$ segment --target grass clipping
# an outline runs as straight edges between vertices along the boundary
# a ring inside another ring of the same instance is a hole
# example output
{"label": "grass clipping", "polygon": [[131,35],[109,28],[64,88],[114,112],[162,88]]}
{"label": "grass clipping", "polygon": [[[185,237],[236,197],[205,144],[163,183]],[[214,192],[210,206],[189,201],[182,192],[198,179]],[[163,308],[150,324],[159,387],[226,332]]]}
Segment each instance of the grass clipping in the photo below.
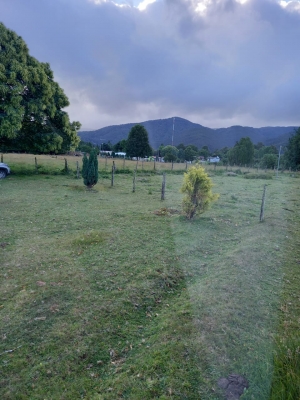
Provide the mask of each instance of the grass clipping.
{"label": "grass clipping", "polygon": [[210,207],[211,203],[219,198],[219,194],[212,193],[212,189],[213,185],[211,180],[205,171],[203,167],[199,165],[195,165],[189,169],[187,173],[184,174],[183,184],[181,188],[181,192],[185,194],[182,205],[183,210],[187,218],[191,219],[198,214],[202,214]]}

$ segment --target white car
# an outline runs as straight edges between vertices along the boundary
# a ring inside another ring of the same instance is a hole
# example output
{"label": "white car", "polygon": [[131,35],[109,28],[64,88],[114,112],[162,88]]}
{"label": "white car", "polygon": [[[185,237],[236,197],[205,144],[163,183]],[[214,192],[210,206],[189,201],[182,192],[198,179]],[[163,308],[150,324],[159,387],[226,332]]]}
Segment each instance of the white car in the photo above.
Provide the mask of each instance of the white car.
{"label": "white car", "polygon": [[10,169],[8,165],[4,163],[0,163],[0,179],[1,179],[5,178],[9,173],[10,175]]}

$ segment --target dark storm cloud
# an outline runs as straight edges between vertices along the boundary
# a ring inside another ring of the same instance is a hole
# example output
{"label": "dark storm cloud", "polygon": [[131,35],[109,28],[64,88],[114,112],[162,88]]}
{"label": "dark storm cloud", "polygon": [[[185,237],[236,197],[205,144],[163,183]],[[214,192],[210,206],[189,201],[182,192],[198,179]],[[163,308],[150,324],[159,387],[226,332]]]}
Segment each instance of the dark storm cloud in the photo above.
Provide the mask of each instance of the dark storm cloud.
{"label": "dark storm cloud", "polygon": [[96,3],[88,0],[42,0],[1,0],[1,20],[7,27],[16,31],[28,44],[31,54],[40,60],[50,62],[56,78],[64,89],[71,102],[69,112],[72,119],[80,120],[85,128],[98,128],[105,125],[168,117],[175,114],[212,127],[238,123],[246,125],[299,125],[299,78],[300,56],[297,48],[300,38],[300,18],[299,1],[290,2],[286,8],[281,7],[276,0],[248,0],[243,4],[235,0],[158,0],[143,11],[129,5],[121,7],[110,1]]}

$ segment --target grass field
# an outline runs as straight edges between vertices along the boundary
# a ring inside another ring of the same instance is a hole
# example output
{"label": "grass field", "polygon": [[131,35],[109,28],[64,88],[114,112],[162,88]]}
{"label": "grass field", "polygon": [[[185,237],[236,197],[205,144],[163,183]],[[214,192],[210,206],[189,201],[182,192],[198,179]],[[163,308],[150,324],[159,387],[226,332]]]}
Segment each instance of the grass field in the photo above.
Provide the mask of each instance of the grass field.
{"label": "grass field", "polygon": [[[219,199],[207,213],[191,222],[180,215],[182,178],[178,165],[174,164],[177,173],[167,175],[166,201],[160,202],[161,175],[153,173],[154,163],[139,164],[136,185],[136,192],[132,194],[132,173],[115,175],[115,186],[111,187],[110,177],[111,161],[101,160],[99,182],[92,191],[85,190],[82,181],[75,178],[75,173],[63,176],[59,173],[64,167],[64,157],[37,156],[39,173],[35,174],[34,155],[4,155],[4,161],[12,165],[12,175],[1,181],[0,298],[0,399],[113,399],[223,399],[223,394],[216,381],[233,373],[243,374],[249,381],[249,388],[241,398],[260,400],[298,399],[300,395],[299,327],[300,315],[299,272],[300,266],[299,177],[280,173],[278,179],[244,179],[244,175],[230,176],[218,168],[210,173]],[[267,183],[265,221],[258,223],[263,185]],[[77,158],[68,158],[69,167],[75,172]],[[171,165],[157,165],[155,171],[171,170]],[[125,169],[133,170],[137,164],[126,161]],[[123,169],[123,160],[118,160],[116,168]],[[32,174],[21,175],[22,170]]]}

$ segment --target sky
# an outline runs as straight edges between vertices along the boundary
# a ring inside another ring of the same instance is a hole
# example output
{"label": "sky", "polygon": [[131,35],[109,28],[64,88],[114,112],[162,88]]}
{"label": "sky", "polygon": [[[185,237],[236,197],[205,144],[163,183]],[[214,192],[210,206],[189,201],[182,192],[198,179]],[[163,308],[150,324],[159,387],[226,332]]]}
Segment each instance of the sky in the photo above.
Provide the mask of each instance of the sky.
{"label": "sky", "polygon": [[241,125],[254,127],[300,125],[300,0],[288,1],[268,0],[56,0],[0,0],[0,21],[8,28],[13,30],[24,39],[28,46],[30,54],[42,62],[49,62],[55,78],[69,98],[70,106],[66,108],[71,120],[81,121],[82,130],[93,130],[108,126],[177,116],[213,128]]}

